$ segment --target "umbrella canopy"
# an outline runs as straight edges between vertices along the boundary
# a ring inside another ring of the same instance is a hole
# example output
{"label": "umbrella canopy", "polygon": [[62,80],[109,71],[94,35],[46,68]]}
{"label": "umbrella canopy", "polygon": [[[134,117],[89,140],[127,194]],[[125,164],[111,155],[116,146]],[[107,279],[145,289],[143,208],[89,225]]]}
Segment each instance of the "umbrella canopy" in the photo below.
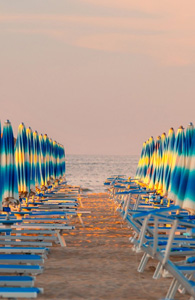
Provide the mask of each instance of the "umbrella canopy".
{"label": "umbrella canopy", "polygon": [[39,135],[40,150],[41,156],[41,163],[42,181],[42,188],[47,188],[48,184],[49,186],[51,182],[51,178],[50,171],[53,173],[54,172],[53,170],[51,171],[53,163],[49,161],[52,160],[53,162],[52,155],[52,145],[51,145],[48,137],[46,133],[43,137],[42,133],[41,135]]}
{"label": "umbrella canopy", "polygon": [[169,189],[171,174],[172,166],[173,156],[175,141],[175,133],[173,128],[170,128],[167,138],[167,146],[165,151],[164,164],[164,174],[162,191],[162,195],[167,195]]}
{"label": "umbrella canopy", "polygon": [[150,159],[150,142],[148,139],[146,142],[144,156],[143,158],[142,169],[141,175],[141,179],[143,182],[146,176],[149,165]]}
{"label": "umbrella canopy", "polygon": [[63,145],[59,144],[59,150],[60,166],[60,172],[62,178],[65,174],[65,151]]}
{"label": "umbrella canopy", "polygon": [[145,179],[144,183],[145,182],[148,186],[151,180],[154,168],[154,164],[155,150],[155,143],[153,137],[151,137],[150,140],[150,160],[149,165]]}
{"label": "umbrella canopy", "polygon": [[171,177],[170,186],[170,190],[168,193],[168,198],[175,201],[177,198],[177,196],[180,184],[181,176],[182,172],[184,171],[185,165],[185,137],[184,128],[181,126],[180,126],[177,132],[174,149],[172,167]]}
{"label": "umbrella canopy", "polygon": [[18,177],[18,188],[20,197],[28,197],[30,193],[30,166],[29,153],[29,149],[27,141],[26,129],[24,124],[22,122],[19,126],[15,149],[15,159]]}
{"label": "umbrella canopy", "polygon": [[165,166],[165,162],[167,146],[167,140],[166,133],[163,133],[161,136],[161,144],[159,150],[159,160],[160,160],[159,164],[158,177],[157,175],[156,179],[155,187],[159,193],[162,193],[163,187],[164,178]]}
{"label": "umbrella canopy", "polygon": [[176,205],[178,205],[182,206],[183,204],[184,199],[186,191],[187,184],[189,176],[190,170],[191,156],[191,151],[193,151],[192,144],[192,142],[194,134],[194,127],[192,123],[190,123],[187,128],[186,131],[185,151],[185,168],[181,174],[181,179],[176,201]]}
{"label": "umbrella canopy", "polygon": [[53,158],[54,152],[53,145],[53,141],[50,137],[49,140],[49,176],[51,181],[55,180],[54,179],[54,156]]}
{"label": "umbrella canopy", "polygon": [[65,149],[63,145],[61,146],[62,148],[61,153],[62,153],[61,157],[62,171],[62,175],[64,176],[66,171],[66,167],[65,156]]}
{"label": "umbrella canopy", "polygon": [[1,167],[1,200],[0,205],[2,210],[2,204],[7,206],[10,203],[15,204],[19,204],[18,185],[17,172],[15,163],[14,152],[14,139],[12,127],[10,122],[6,121],[3,128],[3,135],[1,141],[0,155]]}
{"label": "umbrella canopy", "polygon": [[42,175],[41,162],[42,164],[41,157],[41,151],[40,147],[39,136],[37,131],[34,131],[33,134],[33,139],[34,157],[35,175],[35,186],[39,188],[41,187],[43,180]]}
{"label": "umbrella canopy", "polygon": [[50,176],[49,169],[50,153],[50,146],[49,139],[47,135],[48,134],[44,134],[43,139],[44,153],[44,157],[42,158],[44,158],[45,178],[45,186],[49,185],[50,183]]}
{"label": "umbrella canopy", "polygon": [[160,161],[161,157],[161,138],[162,137],[158,136],[156,142],[154,152],[153,162],[153,168],[151,176],[151,179],[149,183],[149,188],[154,189],[159,176]]}
{"label": "umbrella canopy", "polygon": [[27,148],[29,152],[29,172],[30,188],[30,192],[31,194],[35,194],[35,170],[34,153],[34,148],[33,133],[31,128],[30,127],[26,129],[27,143]]}
{"label": "umbrella canopy", "polygon": [[41,173],[42,175],[41,188],[45,189],[47,184],[46,175],[45,159],[45,146],[43,138],[43,136],[41,133],[39,136],[40,151],[41,163]]}
{"label": "umbrella canopy", "polygon": [[60,164],[59,147],[58,143],[55,140],[53,143],[53,147],[54,153],[53,151],[54,159],[54,176],[55,180],[56,180],[60,179],[61,175]]}
{"label": "umbrella canopy", "polygon": [[150,181],[153,168],[153,160],[152,160],[155,147],[155,145],[153,137],[151,136],[148,141],[147,152],[147,159],[145,161],[146,165],[147,163],[146,173],[144,177],[144,180],[143,180],[145,184],[148,184]]}
{"label": "umbrella canopy", "polygon": [[183,204],[183,208],[184,208],[191,211],[191,212],[195,213],[195,190],[194,186],[195,178],[195,132],[193,133],[192,144],[190,153],[189,164],[189,172],[187,180],[186,180],[187,182],[184,199]]}

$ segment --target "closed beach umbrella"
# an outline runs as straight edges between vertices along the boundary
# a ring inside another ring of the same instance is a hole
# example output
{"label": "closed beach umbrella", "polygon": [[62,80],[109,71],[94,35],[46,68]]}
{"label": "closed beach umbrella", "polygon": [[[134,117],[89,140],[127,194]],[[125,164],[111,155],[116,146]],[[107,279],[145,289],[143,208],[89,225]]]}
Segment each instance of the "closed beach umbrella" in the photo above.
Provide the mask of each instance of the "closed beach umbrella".
{"label": "closed beach umbrella", "polygon": [[149,165],[150,159],[150,142],[151,141],[147,140],[145,148],[145,151],[143,159],[143,164],[142,169],[141,180],[144,181],[146,176]]}
{"label": "closed beach umbrella", "polygon": [[19,126],[15,149],[15,159],[18,177],[18,188],[20,197],[28,197],[30,193],[30,169],[29,156],[29,152],[27,140],[26,129],[23,123],[22,122]]}
{"label": "closed beach umbrella", "polygon": [[35,170],[34,153],[34,148],[33,133],[31,128],[30,127],[26,129],[27,143],[28,146],[27,146],[29,153],[29,172],[30,188],[30,192],[31,194],[35,194]]}
{"label": "closed beach umbrella", "polygon": [[42,175],[41,180],[42,178],[41,184],[41,188],[45,189],[46,187],[46,174],[45,170],[46,172],[45,163],[45,147],[44,143],[43,136],[41,133],[39,136],[40,151],[41,163],[41,173]]}
{"label": "closed beach umbrella", "polygon": [[178,205],[182,206],[184,200],[187,184],[190,172],[190,168],[191,158],[192,156],[191,151],[193,151],[192,144],[192,142],[194,134],[194,127],[192,123],[190,123],[187,128],[186,131],[185,150],[185,168],[182,173],[181,176],[180,184],[178,192],[176,201],[176,205]]}
{"label": "closed beach umbrella", "polygon": [[191,211],[194,215],[195,211],[195,187],[194,189],[195,181],[195,133],[193,133],[192,143],[190,156],[189,163],[189,172],[187,180],[187,184],[186,188],[185,193],[183,204],[183,208],[184,208]]}
{"label": "closed beach umbrella", "polygon": [[155,152],[155,143],[153,137],[151,137],[150,140],[150,161],[146,176],[145,181],[145,182],[148,186],[151,180],[154,168],[154,164]]}
{"label": "closed beach umbrella", "polygon": [[161,146],[161,138],[162,137],[158,136],[155,144],[154,154],[153,161],[153,169],[150,182],[149,184],[149,188],[153,189],[155,188],[155,184],[156,184],[159,173],[160,162],[161,154],[160,156]]}
{"label": "closed beach umbrella", "polygon": [[53,141],[50,137],[49,140],[49,176],[51,181],[55,180],[54,179],[54,160],[53,153],[54,155],[53,151],[54,153],[53,146]]}
{"label": "closed beach umbrella", "polygon": [[163,187],[164,176],[165,168],[166,151],[167,149],[167,140],[166,133],[163,133],[161,136],[161,144],[159,150],[159,167],[158,176],[156,178],[156,182],[155,187],[159,193],[162,193]]}
{"label": "closed beach umbrella", "polygon": [[177,198],[177,196],[180,184],[181,176],[182,172],[184,171],[185,165],[185,137],[184,128],[181,126],[180,126],[177,132],[175,143],[173,158],[172,170],[171,175],[170,187],[170,191],[168,193],[168,198],[175,201]]}
{"label": "closed beach umbrella", "polygon": [[34,157],[35,175],[35,186],[40,189],[43,181],[42,177],[42,173],[41,164],[42,163],[41,158],[41,151],[40,147],[39,136],[37,131],[34,131],[33,134],[34,153]]}
{"label": "closed beach umbrella", "polygon": [[148,184],[150,180],[151,177],[150,176],[152,172],[152,159],[155,146],[155,145],[153,137],[150,137],[148,141],[148,143],[146,153],[147,158],[146,159],[146,163],[147,167],[146,168],[146,172],[144,178],[144,180],[143,180],[145,184]]}
{"label": "closed beach umbrella", "polygon": [[59,148],[59,146],[57,142],[55,141],[53,142],[54,150],[54,176],[56,181],[58,181],[59,180],[61,175],[60,166]]}
{"label": "closed beach umbrella", "polygon": [[167,138],[167,146],[165,152],[164,170],[164,175],[163,184],[162,195],[166,196],[168,192],[170,183],[171,174],[173,158],[174,149],[175,141],[175,133],[173,128],[170,128]]}
{"label": "closed beach umbrella", "polygon": [[64,176],[66,171],[65,155],[65,150],[63,145],[61,145],[61,162],[62,176]]}
{"label": "closed beach umbrella", "polygon": [[10,203],[15,204],[19,204],[18,186],[17,173],[15,162],[14,153],[14,139],[12,127],[10,122],[6,121],[4,124],[3,131],[3,135],[1,141],[0,157],[1,165],[1,200],[0,205],[2,210],[2,205],[6,206]]}
{"label": "closed beach umbrella", "polygon": [[45,172],[44,170],[45,174],[45,186],[48,186],[50,183],[49,165],[50,155],[50,146],[49,139],[47,135],[48,134],[44,134],[43,139],[44,155],[44,164]]}
{"label": "closed beach umbrella", "polygon": [[60,172],[62,178],[65,174],[65,151],[63,145],[59,144],[59,150],[60,166]]}

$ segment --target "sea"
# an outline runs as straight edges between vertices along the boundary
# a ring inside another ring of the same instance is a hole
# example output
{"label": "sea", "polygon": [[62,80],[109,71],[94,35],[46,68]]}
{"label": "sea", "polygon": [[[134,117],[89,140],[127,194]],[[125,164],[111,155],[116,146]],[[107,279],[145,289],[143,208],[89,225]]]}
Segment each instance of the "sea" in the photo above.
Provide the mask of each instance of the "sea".
{"label": "sea", "polygon": [[81,186],[85,190],[94,193],[105,192],[107,188],[103,184],[107,177],[117,174],[128,176],[134,176],[136,171],[139,158],[139,156],[105,155],[66,155],[66,177],[68,184],[73,185],[77,185]]}

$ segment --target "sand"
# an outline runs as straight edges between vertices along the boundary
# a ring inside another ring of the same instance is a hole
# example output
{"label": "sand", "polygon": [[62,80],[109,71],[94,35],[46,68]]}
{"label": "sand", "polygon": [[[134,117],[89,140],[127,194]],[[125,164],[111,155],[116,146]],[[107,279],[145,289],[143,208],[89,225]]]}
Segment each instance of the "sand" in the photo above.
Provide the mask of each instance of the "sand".
{"label": "sand", "polygon": [[[134,253],[131,249],[131,245],[128,238],[133,234],[127,226],[125,222],[124,225],[120,216],[114,213],[114,207],[112,202],[106,193],[101,194],[89,194],[87,199],[83,199],[84,210],[91,210],[92,214],[83,218],[86,227],[83,229],[77,218],[72,219],[71,223],[75,225],[76,229],[66,234],[67,248],[62,248],[59,246],[52,247],[51,253],[45,263],[45,272],[41,275],[37,276],[36,286],[44,288],[44,294],[39,297],[39,299],[95,299],[113,299],[131,299],[139,300],[144,299],[151,300],[162,299],[165,295],[171,281],[170,279],[153,280],[154,266],[156,266],[156,262],[151,260],[144,273],[137,273],[137,267],[142,255]],[[186,295],[182,296],[178,294],[176,299],[186,299]]]}

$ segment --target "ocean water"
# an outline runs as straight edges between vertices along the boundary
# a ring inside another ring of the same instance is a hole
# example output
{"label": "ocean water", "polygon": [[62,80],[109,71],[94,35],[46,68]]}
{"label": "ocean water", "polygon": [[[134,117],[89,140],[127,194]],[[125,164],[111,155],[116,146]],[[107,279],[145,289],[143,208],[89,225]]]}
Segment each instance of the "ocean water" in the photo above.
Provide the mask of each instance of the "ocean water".
{"label": "ocean water", "polygon": [[111,156],[105,155],[66,155],[66,177],[68,184],[75,185],[79,185],[83,188],[89,189],[92,192],[103,192],[107,189],[103,184],[106,178],[113,174],[117,174],[129,176],[134,176],[135,174],[139,158],[139,156],[119,156],[115,155]]}

